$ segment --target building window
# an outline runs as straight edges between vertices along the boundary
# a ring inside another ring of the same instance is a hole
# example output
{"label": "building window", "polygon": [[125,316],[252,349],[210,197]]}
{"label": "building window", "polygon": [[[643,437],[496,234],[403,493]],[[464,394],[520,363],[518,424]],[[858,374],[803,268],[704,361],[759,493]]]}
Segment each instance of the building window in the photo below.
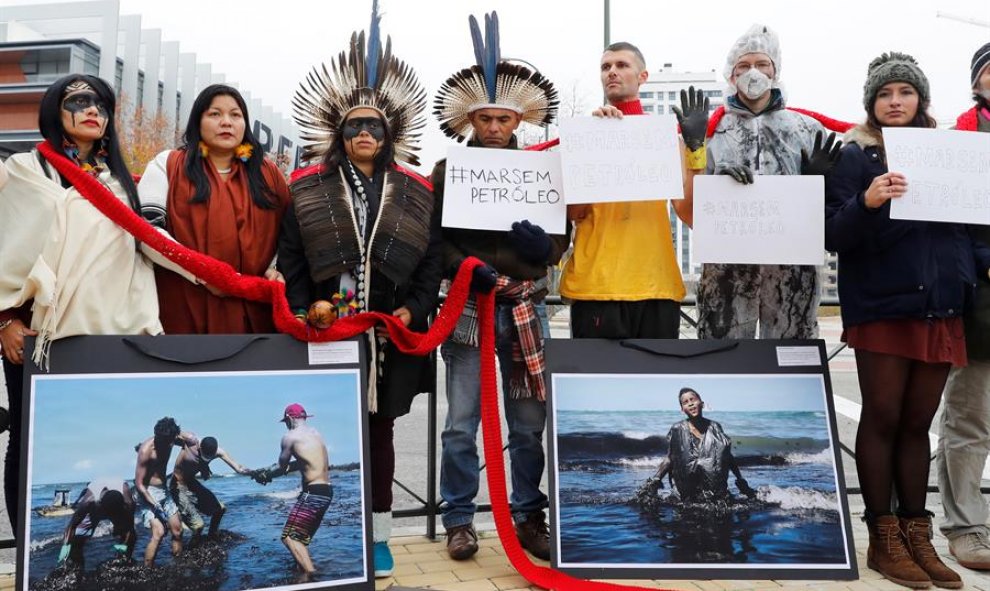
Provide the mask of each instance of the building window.
{"label": "building window", "polygon": [[711,91],[704,91],[704,96],[709,97],[722,97],[723,95],[722,91],[720,90],[715,90]]}
{"label": "building window", "polygon": [[669,91],[668,94],[668,101],[675,101],[677,98],[677,92],[675,91]]}
{"label": "building window", "polygon": [[57,47],[31,50],[26,51],[20,61],[20,67],[24,82],[33,83],[48,83],[53,82],[62,76],[69,73],[70,67],[71,47]]}
{"label": "building window", "polygon": [[652,99],[656,96],[654,92],[639,92],[639,98],[642,99]]}
{"label": "building window", "polygon": [[657,108],[657,114],[662,115],[664,114],[665,110],[665,109],[664,105],[658,105]]}
{"label": "building window", "polygon": [[[652,105],[643,105],[643,108],[644,112],[653,112],[654,110],[654,106]],[[662,106],[659,108],[662,109]]]}

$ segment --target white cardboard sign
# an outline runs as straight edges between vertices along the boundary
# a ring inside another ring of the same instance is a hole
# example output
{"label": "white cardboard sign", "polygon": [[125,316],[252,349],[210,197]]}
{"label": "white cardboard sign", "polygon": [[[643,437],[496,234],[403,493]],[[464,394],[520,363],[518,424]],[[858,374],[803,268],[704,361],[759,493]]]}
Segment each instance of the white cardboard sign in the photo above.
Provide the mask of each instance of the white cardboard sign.
{"label": "white cardboard sign", "polygon": [[443,227],[489,230],[509,230],[513,222],[525,219],[541,227],[549,234],[564,234],[566,229],[566,206],[563,196],[559,154],[543,152],[454,146],[448,149],[444,190],[442,221]]}
{"label": "white cardboard sign", "polygon": [[675,199],[683,198],[682,170],[676,120],[673,116],[629,116],[621,119],[592,117],[563,118],[560,123],[560,151],[567,204]]}
{"label": "white cardboard sign", "polygon": [[703,175],[694,177],[694,215],[693,236],[695,261],[707,263],[817,265],[824,264],[824,176],[756,175],[752,185],[744,185],[725,175],[712,176]]}
{"label": "white cardboard sign", "polygon": [[889,127],[882,129],[889,170],[904,174],[908,183],[908,190],[902,197],[892,200],[890,218],[942,222],[951,222],[990,225],[990,134],[954,130]]}

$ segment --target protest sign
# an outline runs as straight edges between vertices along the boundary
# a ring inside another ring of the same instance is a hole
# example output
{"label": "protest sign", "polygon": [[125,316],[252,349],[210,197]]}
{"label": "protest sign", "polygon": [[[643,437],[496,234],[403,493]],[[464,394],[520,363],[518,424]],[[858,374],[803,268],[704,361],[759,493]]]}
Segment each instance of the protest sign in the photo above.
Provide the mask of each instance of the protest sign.
{"label": "protest sign", "polygon": [[695,176],[694,194],[693,261],[707,263],[821,265],[824,261],[824,181],[822,176],[788,176],[756,175],[752,185],[742,185],[728,176]]}
{"label": "protest sign", "polygon": [[513,222],[527,219],[552,234],[564,234],[566,226],[566,206],[563,198],[559,155],[555,153],[464,147],[449,147],[446,167],[442,221],[443,227],[489,230],[508,230]]}
{"label": "protest sign", "polygon": [[562,119],[560,126],[560,151],[566,198],[568,204],[683,198],[682,171],[676,122],[673,117],[637,116],[620,119],[588,117]]}
{"label": "protest sign", "polygon": [[904,174],[908,184],[907,193],[891,202],[890,218],[901,219],[990,225],[990,135],[964,131],[914,128],[888,128],[882,129],[889,170]]}

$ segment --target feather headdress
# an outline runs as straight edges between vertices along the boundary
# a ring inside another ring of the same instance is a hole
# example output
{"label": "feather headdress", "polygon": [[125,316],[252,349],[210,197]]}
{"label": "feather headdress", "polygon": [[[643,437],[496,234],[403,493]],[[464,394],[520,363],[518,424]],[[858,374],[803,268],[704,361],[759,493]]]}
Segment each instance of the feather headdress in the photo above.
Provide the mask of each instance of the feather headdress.
{"label": "feather headdress", "polygon": [[426,94],[411,68],[392,54],[390,38],[387,38],[383,53],[380,38],[380,19],[377,0],[373,4],[371,22],[366,42],[365,32],[353,32],[348,52],[341,52],[336,60],[331,61],[329,71],[326,64],[312,70],[293,98],[294,118],[301,129],[301,138],[311,143],[304,148],[303,159],[324,159],[340,131],[343,120],[354,109],[365,107],[377,110],[385,121],[394,146],[395,158],[413,165],[419,165],[416,142],[425,123]]}
{"label": "feather headdress", "polygon": [[500,49],[498,19],[496,12],[485,16],[485,34],[483,38],[477,19],[471,15],[469,19],[476,64],[452,75],[442,86],[435,100],[434,113],[440,121],[440,127],[446,135],[462,141],[469,135],[471,127],[469,116],[471,112],[483,108],[499,108],[513,110],[521,115],[523,121],[536,125],[545,126],[553,120],[558,103],[557,93],[550,81],[538,72],[534,72],[525,67],[502,60]]}

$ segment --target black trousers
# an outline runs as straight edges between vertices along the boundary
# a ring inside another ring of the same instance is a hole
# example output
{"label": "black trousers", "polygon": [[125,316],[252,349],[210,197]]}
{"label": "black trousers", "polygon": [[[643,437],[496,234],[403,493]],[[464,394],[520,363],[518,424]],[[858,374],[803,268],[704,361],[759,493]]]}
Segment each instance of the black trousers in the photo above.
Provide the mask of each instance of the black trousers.
{"label": "black trousers", "polygon": [[379,414],[369,414],[369,423],[372,508],[373,512],[390,512],[393,500],[392,486],[395,469],[395,457],[393,440],[394,436],[394,417],[384,417]]}
{"label": "black trousers", "polygon": [[23,385],[23,365],[15,365],[3,358],[3,367],[9,402],[10,421],[8,446],[5,458],[4,488],[6,507],[15,538],[18,532],[19,483],[20,467],[20,449]]}
{"label": "black trousers", "polygon": [[596,338],[619,339],[641,338],[678,339],[680,320],[680,303],[672,300],[653,299],[637,301],[574,301],[571,305],[571,328],[572,338]]}

